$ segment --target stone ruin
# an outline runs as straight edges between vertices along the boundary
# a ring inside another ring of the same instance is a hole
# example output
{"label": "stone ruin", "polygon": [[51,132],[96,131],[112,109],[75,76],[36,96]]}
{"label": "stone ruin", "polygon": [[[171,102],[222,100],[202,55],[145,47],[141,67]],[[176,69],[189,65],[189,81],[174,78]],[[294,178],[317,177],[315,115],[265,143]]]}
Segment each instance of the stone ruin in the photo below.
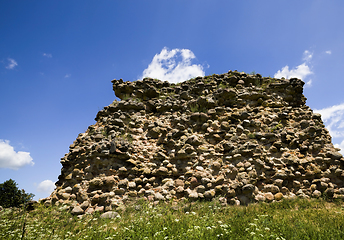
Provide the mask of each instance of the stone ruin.
{"label": "stone ruin", "polygon": [[115,94],[121,101],[116,100],[97,114],[95,124],[88,127],[86,132],[80,134],[70,147],[69,152],[61,159],[62,169],[54,190],[49,198],[41,200],[46,206],[64,204],[69,205],[74,214],[91,213],[95,211],[107,212],[115,209],[127,201],[143,198],[149,201],[176,200],[184,199],[197,200],[203,199],[210,200],[217,196],[223,204],[245,205],[251,202],[269,202],[293,197],[312,198],[324,197],[331,198],[344,198],[344,159],[331,142],[331,136],[321,120],[321,115],[313,112],[305,103],[306,99],[303,94],[304,82],[298,79],[280,79],[230,71],[225,74],[194,78],[178,84],[147,78],[133,82],[125,82],[121,79],[112,81]]}

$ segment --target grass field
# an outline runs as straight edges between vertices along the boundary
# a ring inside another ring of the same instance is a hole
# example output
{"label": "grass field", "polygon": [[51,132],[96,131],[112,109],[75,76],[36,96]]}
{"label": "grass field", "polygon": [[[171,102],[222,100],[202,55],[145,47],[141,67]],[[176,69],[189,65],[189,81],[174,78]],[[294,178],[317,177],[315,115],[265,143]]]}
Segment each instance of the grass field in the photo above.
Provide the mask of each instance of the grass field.
{"label": "grass field", "polygon": [[330,202],[320,199],[296,199],[292,200],[284,200],[280,202],[252,204],[245,206],[221,206],[218,201],[182,202],[177,204],[167,203],[160,203],[155,206],[144,201],[129,204],[117,211],[121,216],[114,219],[100,219],[100,214],[86,215],[81,218],[72,215],[62,207],[47,208],[40,206],[31,212],[27,212],[22,209],[5,209],[0,212],[0,239],[116,239],[254,239],[327,239],[344,239],[344,206],[342,201]]}

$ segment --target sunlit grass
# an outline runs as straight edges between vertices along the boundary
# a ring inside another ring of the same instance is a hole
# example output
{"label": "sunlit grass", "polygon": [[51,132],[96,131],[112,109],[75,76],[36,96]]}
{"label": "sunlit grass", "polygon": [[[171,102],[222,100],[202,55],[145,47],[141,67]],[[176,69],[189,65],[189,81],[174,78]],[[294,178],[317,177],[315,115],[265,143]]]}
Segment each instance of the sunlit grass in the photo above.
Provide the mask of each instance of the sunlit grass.
{"label": "sunlit grass", "polygon": [[217,201],[205,202],[181,202],[177,205],[170,203],[160,203],[156,207],[144,201],[127,205],[124,210],[118,211],[121,216],[114,219],[101,219],[100,214],[92,215],[85,215],[81,219],[57,207],[49,208],[39,207],[35,210],[27,213],[20,209],[6,209],[0,213],[0,239],[21,239],[24,231],[24,239],[344,239],[344,213],[343,202],[328,202],[319,199],[315,200],[299,199],[295,200],[286,200],[269,204],[263,203],[246,206],[230,206],[222,207]]}

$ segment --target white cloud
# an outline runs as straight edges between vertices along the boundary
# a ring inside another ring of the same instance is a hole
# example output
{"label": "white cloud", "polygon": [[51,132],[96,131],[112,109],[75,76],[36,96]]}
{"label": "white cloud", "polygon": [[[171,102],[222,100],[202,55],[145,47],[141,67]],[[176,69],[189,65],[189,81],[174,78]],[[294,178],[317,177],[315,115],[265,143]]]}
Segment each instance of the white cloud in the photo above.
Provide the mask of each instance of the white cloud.
{"label": "white cloud", "polygon": [[6,67],[8,69],[14,69],[18,64],[14,59],[10,58],[7,59],[9,63],[8,64]]}
{"label": "white cloud", "polygon": [[340,148],[342,150],[340,152],[343,156],[344,154],[344,140],[339,144],[335,144],[333,145],[337,148]]}
{"label": "white cloud", "polygon": [[310,80],[306,82],[305,87],[306,88],[313,86],[312,85],[312,79],[310,79]]}
{"label": "white cloud", "polygon": [[37,187],[37,191],[40,192],[46,193],[49,194],[55,189],[55,185],[53,181],[49,180],[45,180],[40,183],[39,184]]}
{"label": "white cloud", "polygon": [[323,120],[326,127],[329,131],[332,138],[332,141],[335,147],[341,149],[340,153],[344,155],[344,103],[340,104],[325,108],[317,110],[318,109],[314,109],[314,112],[320,113],[322,116],[322,120]]}
{"label": "white cloud", "polygon": [[316,110],[315,108],[314,112],[320,113],[325,124],[327,129],[329,130],[331,136],[334,138],[344,137],[344,103],[338,105],[336,105],[322,109]]}
{"label": "white cloud", "polygon": [[331,55],[333,53],[329,50],[324,53]]}
{"label": "white cloud", "polygon": [[43,53],[43,57],[44,56],[48,58],[52,58],[52,54],[47,53]]}
{"label": "white cloud", "polygon": [[303,60],[307,62],[308,62],[312,59],[313,55],[313,53],[309,52],[311,51],[305,50],[303,54]]}
{"label": "white cloud", "polygon": [[277,72],[274,76],[276,78],[281,78],[283,77],[287,79],[294,78],[298,78],[304,80],[305,80],[307,76],[313,74],[308,65],[305,63],[302,64],[293,69],[289,69],[289,66],[286,66],[279,70]]}
{"label": "white cloud", "polygon": [[14,151],[14,148],[10,145],[8,140],[4,140],[0,139],[0,168],[8,168],[16,170],[26,165],[34,165],[33,159],[31,157],[29,152],[25,152],[19,151],[18,152]]}
{"label": "white cloud", "polygon": [[147,77],[156,78],[162,80],[166,80],[173,83],[176,83],[187,80],[194,77],[200,76],[204,76],[205,74],[201,65],[197,64],[192,64],[191,61],[196,58],[194,54],[191,50],[187,49],[176,49],[168,50],[165,46],[160,53],[155,55],[152,61],[147,68],[143,71],[142,78]]}
{"label": "white cloud", "polygon": [[294,78],[298,78],[306,82],[306,86],[304,87],[311,87],[312,85],[312,80],[310,80],[306,81],[307,77],[313,73],[310,68],[309,65],[313,57],[313,53],[307,50],[305,50],[303,54],[303,58],[302,58],[304,62],[293,69],[289,69],[289,66],[287,65],[280,70],[277,71],[274,75],[275,78],[281,78],[283,77],[287,79]]}
{"label": "white cloud", "polygon": [[71,74],[66,74],[64,77],[64,78],[68,78],[71,77]]}

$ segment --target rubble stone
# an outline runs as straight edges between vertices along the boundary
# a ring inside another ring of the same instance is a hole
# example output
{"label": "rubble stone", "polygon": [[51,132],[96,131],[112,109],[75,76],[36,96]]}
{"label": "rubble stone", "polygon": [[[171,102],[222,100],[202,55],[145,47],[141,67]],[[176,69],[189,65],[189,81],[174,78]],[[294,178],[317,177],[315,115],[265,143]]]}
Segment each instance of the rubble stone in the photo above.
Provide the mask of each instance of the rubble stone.
{"label": "rubble stone", "polygon": [[306,99],[303,95],[304,82],[299,79],[280,79],[240,73],[234,70],[223,74],[195,78],[179,84],[175,84],[150,78],[127,83],[121,79],[112,81],[115,94],[121,101],[116,100],[96,114],[96,123],[88,128],[85,133],[81,133],[70,147],[69,151],[61,160],[62,168],[56,184],[56,188],[48,198],[42,200],[46,206],[63,203],[71,207],[73,214],[89,214],[95,211],[106,212],[110,215],[127,201],[142,198],[152,201],[176,200],[186,198],[193,200],[204,199],[210,200],[217,196],[221,196],[221,204],[246,204],[264,201],[270,202],[284,198],[325,196],[329,198],[339,198],[344,195],[344,158],[333,145],[328,131],[324,127],[320,114],[314,113],[306,104]]}

